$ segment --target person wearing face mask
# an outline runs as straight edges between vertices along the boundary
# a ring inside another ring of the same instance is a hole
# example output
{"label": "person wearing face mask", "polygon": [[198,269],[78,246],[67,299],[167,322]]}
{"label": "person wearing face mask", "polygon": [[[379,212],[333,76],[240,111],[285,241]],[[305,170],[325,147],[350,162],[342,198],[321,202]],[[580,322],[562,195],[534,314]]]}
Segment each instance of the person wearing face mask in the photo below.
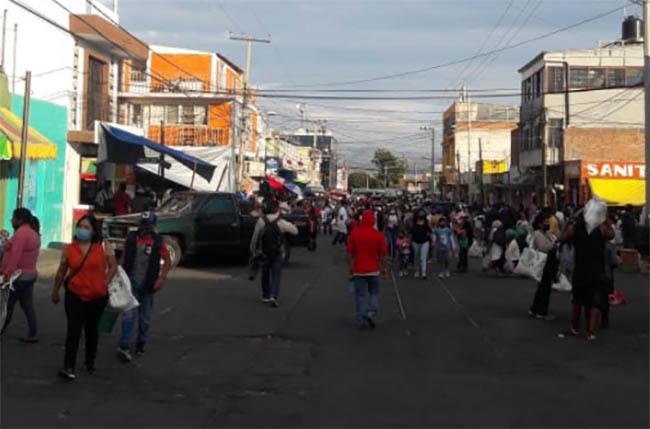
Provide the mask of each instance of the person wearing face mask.
{"label": "person wearing face mask", "polygon": [[549,304],[553,281],[555,280],[559,267],[559,260],[557,256],[557,237],[550,233],[549,213],[543,212],[536,217],[533,223],[534,232],[533,235],[533,248],[548,255],[547,257],[541,280],[538,284],[537,290],[532,304],[528,312],[529,316],[539,319],[550,320],[554,318],[548,314]]}
{"label": "person wearing face mask", "polygon": [[157,218],[154,212],[143,212],[141,216],[140,225],[137,232],[130,233],[125,243],[120,264],[130,279],[133,293],[140,305],[122,314],[121,334],[117,351],[117,357],[126,363],[132,360],[130,349],[133,332],[137,317],[138,325],[138,335],[135,347],[136,356],[143,356],[149,333],[154,294],[162,288],[172,265],[168,249],[161,236],[155,232]]}
{"label": "person wearing face mask", "polygon": [[399,226],[399,218],[396,209],[392,206],[387,216],[385,232],[386,236],[386,240],[388,247],[389,255],[391,260],[395,259],[398,253],[396,249],[396,243]]}
{"label": "person wearing face mask", "polygon": [[2,331],[3,334],[11,322],[16,302],[20,302],[28,323],[28,335],[20,340],[27,343],[38,343],[38,331],[36,315],[33,302],[33,289],[37,276],[36,266],[41,242],[36,225],[37,221],[27,208],[18,208],[13,212],[12,223],[14,230],[14,235],[5,245],[4,255],[2,259],[2,274],[8,279],[15,271],[21,270],[22,274],[14,284],[14,290],[10,291],[7,307],[7,314]]}
{"label": "person wearing face mask", "polygon": [[108,301],[108,290],[107,286],[117,269],[113,247],[107,242],[103,242],[97,221],[93,215],[86,215],[77,222],[74,241],[64,249],[52,290],[52,300],[56,305],[60,299],[59,293],[61,286],[65,285],[64,305],[67,321],[67,328],[63,369],[59,371],[59,376],[68,380],[76,379],[75,368],[80,338],[83,329],[85,340],[85,365],[89,374],[94,374],[99,334],[99,321]]}

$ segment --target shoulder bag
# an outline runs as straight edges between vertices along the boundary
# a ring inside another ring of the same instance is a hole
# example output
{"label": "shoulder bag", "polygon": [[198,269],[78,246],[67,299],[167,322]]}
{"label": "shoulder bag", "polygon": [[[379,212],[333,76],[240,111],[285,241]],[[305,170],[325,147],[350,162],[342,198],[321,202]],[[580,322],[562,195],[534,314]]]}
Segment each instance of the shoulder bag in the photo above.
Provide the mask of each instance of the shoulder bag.
{"label": "shoulder bag", "polygon": [[77,269],[67,276],[64,280],[64,287],[67,289],[72,278],[78,274],[81,270],[85,264],[86,261],[93,248],[94,244],[95,243],[91,243],[83,258],[81,263]]}

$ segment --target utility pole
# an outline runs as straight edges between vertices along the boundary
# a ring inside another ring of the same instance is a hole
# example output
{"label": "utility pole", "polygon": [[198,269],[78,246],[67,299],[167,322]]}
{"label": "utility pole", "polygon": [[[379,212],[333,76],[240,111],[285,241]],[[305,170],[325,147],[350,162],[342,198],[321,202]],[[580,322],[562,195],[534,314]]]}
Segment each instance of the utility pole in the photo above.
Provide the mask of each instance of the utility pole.
{"label": "utility pole", "polygon": [[[162,198],[164,194],[165,190],[165,167],[164,169],[165,158],[162,152],[159,157],[159,166],[160,186],[161,190],[160,191],[160,200],[162,203]],[[160,144],[164,146],[165,144],[165,125],[164,120],[161,120],[160,125]]]}
{"label": "utility pole", "polygon": [[242,103],[240,139],[239,144],[239,163],[237,167],[237,176],[236,185],[241,188],[244,172],[244,155],[246,143],[250,137],[249,128],[249,111],[248,106],[250,94],[249,91],[249,86],[252,62],[252,51],[253,43],[271,43],[270,38],[258,38],[248,35],[244,35],[236,36],[230,33],[230,40],[239,41],[243,41],[247,43],[246,60],[246,68],[243,80],[243,94]]}
{"label": "utility pole", "polygon": [[27,154],[27,147],[29,132],[29,124],[31,89],[31,71],[27,71],[25,78],[25,86],[23,112],[22,122],[20,151],[19,168],[19,176],[17,202],[16,208],[23,207],[23,199],[25,183],[26,164]]}
{"label": "utility pole", "polygon": [[16,75],[17,53],[17,45],[18,29],[18,25],[16,22],[14,25],[13,51],[12,68],[12,93],[14,93],[15,95],[16,87],[15,89],[16,83]]}
{"label": "utility pole", "polygon": [[7,16],[8,10],[4,9],[3,13],[2,28],[2,40],[0,56],[0,71],[4,71],[5,60],[5,56],[6,34],[6,30]]}
{"label": "utility pole", "polygon": [[[542,201],[544,206],[548,206],[548,190],[547,192],[548,184],[548,175],[547,162],[546,158],[547,152],[546,138],[545,133],[539,136],[541,149],[542,158],[541,160],[542,164],[543,186],[543,197]],[[544,119],[542,123],[546,125],[546,115],[544,111]],[[538,138],[538,136],[533,136],[534,140]]]}
{"label": "utility pole", "polygon": [[650,180],[647,169],[650,164],[650,39],[650,0],[630,0],[636,4],[642,6],[643,10],[643,31],[644,72],[644,94],[645,116],[645,166],[646,170],[645,179],[645,214],[643,219],[641,219],[642,224],[646,225],[650,223]]}
{"label": "utility pole", "polygon": [[471,138],[472,116],[472,111],[471,102],[467,88],[465,88],[465,100],[467,108],[467,157],[468,155],[467,162],[467,173],[468,197],[469,195],[469,190],[470,180],[469,180],[471,169],[471,163],[470,165],[471,157]]}
{"label": "utility pole", "polygon": [[461,190],[461,181],[460,160],[460,153],[458,149],[456,152],[457,173],[458,177],[457,184],[457,202],[461,202],[461,194],[460,196]]}
{"label": "utility pole", "polygon": [[480,171],[479,169],[480,177],[479,176],[480,183],[479,181],[480,185],[481,205],[483,207],[485,207],[485,203],[484,180],[484,162],[482,152],[482,139],[480,138],[478,139],[479,149],[479,155]]}
{"label": "utility pole", "polygon": [[431,127],[423,127],[419,128],[424,131],[431,131],[431,196],[435,195],[435,128]]}

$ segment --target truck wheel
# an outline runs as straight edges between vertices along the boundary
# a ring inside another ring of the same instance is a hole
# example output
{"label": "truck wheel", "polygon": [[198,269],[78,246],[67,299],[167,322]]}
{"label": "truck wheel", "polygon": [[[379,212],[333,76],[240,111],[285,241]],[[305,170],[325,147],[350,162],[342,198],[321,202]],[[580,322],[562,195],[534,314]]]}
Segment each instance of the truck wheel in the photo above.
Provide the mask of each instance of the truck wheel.
{"label": "truck wheel", "polygon": [[289,243],[285,242],[284,242],[282,246],[282,253],[283,263],[285,266],[288,265],[290,259],[291,253],[291,247]]}
{"label": "truck wheel", "polygon": [[172,268],[175,268],[181,261],[183,256],[182,253],[182,249],[177,238],[170,236],[163,236],[163,240],[167,246],[171,260]]}

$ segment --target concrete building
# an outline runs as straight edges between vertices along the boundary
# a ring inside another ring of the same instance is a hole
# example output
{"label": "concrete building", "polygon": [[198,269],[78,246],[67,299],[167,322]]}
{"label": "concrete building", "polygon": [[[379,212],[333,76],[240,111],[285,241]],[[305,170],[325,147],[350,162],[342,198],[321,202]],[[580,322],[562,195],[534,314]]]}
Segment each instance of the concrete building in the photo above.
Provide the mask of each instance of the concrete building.
{"label": "concrete building", "polygon": [[318,161],[318,155],[322,157],[311,181],[321,183],[325,189],[335,189],[337,185],[336,178],[337,174],[336,141],[331,132],[322,127],[319,129],[299,129],[293,132],[288,132],[282,133],[282,138],[291,144],[305,148],[314,148],[314,142],[317,150],[314,154],[314,162]]}
{"label": "concrete building", "polygon": [[[71,240],[74,217],[85,192],[82,176],[88,166],[84,159],[92,158],[96,152],[94,121],[117,121],[119,69],[124,61],[146,62],[148,50],[144,44],[119,27],[117,10],[97,1],[71,0],[59,4],[37,0],[24,0],[20,2],[2,2],[7,15],[4,68],[9,76],[9,88],[12,95],[12,110],[20,116],[25,72],[32,71],[31,99],[32,114],[29,122],[57,146],[56,159],[28,165],[25,195],[26,206],[42,219],[44,244]],[[4,185],[6,207],[2,222],[7,226],[7,217],[16,195],[15,175],[11,174],[12,165],[7,164],[0,178]]]}
{"label": "concrete building", "polygon": [[467,100],[466,96],[459,101],[450,106],[443,115],[442,169],[442,185],[443,195],[448,199],[471,201],[479,199],[480,192],[475,175],[476,171],[476,164],[480,159],[494,161],[503,161],[509,166],[510,162],[511,140],[511,131],[516,128],[519,116],[518,107],[494,104],[476,103]]}
{"label": "concrete building", "polygon": [[[513,155],[512,180],[528,193],[534,192],[540,201],[582,204],[589,198],[593,191],[587,182],[592,179],[592,185],[602,178],[607,178],[609,170],[614,171],[614,166],[640,172],[634,167],[644,163],[643,43],[639,34],[628,30],[632,24],[640,26],[639,19],[629,18],[624,23],[625,34],[622,39],[592,48],[545,52],[539,54],[520,69],[522,92],[519,127],[514,134],[512,151]],[[605,177],[601,177],[602,168],[587,168],[593,164],[610,163],[605,169]]]}

